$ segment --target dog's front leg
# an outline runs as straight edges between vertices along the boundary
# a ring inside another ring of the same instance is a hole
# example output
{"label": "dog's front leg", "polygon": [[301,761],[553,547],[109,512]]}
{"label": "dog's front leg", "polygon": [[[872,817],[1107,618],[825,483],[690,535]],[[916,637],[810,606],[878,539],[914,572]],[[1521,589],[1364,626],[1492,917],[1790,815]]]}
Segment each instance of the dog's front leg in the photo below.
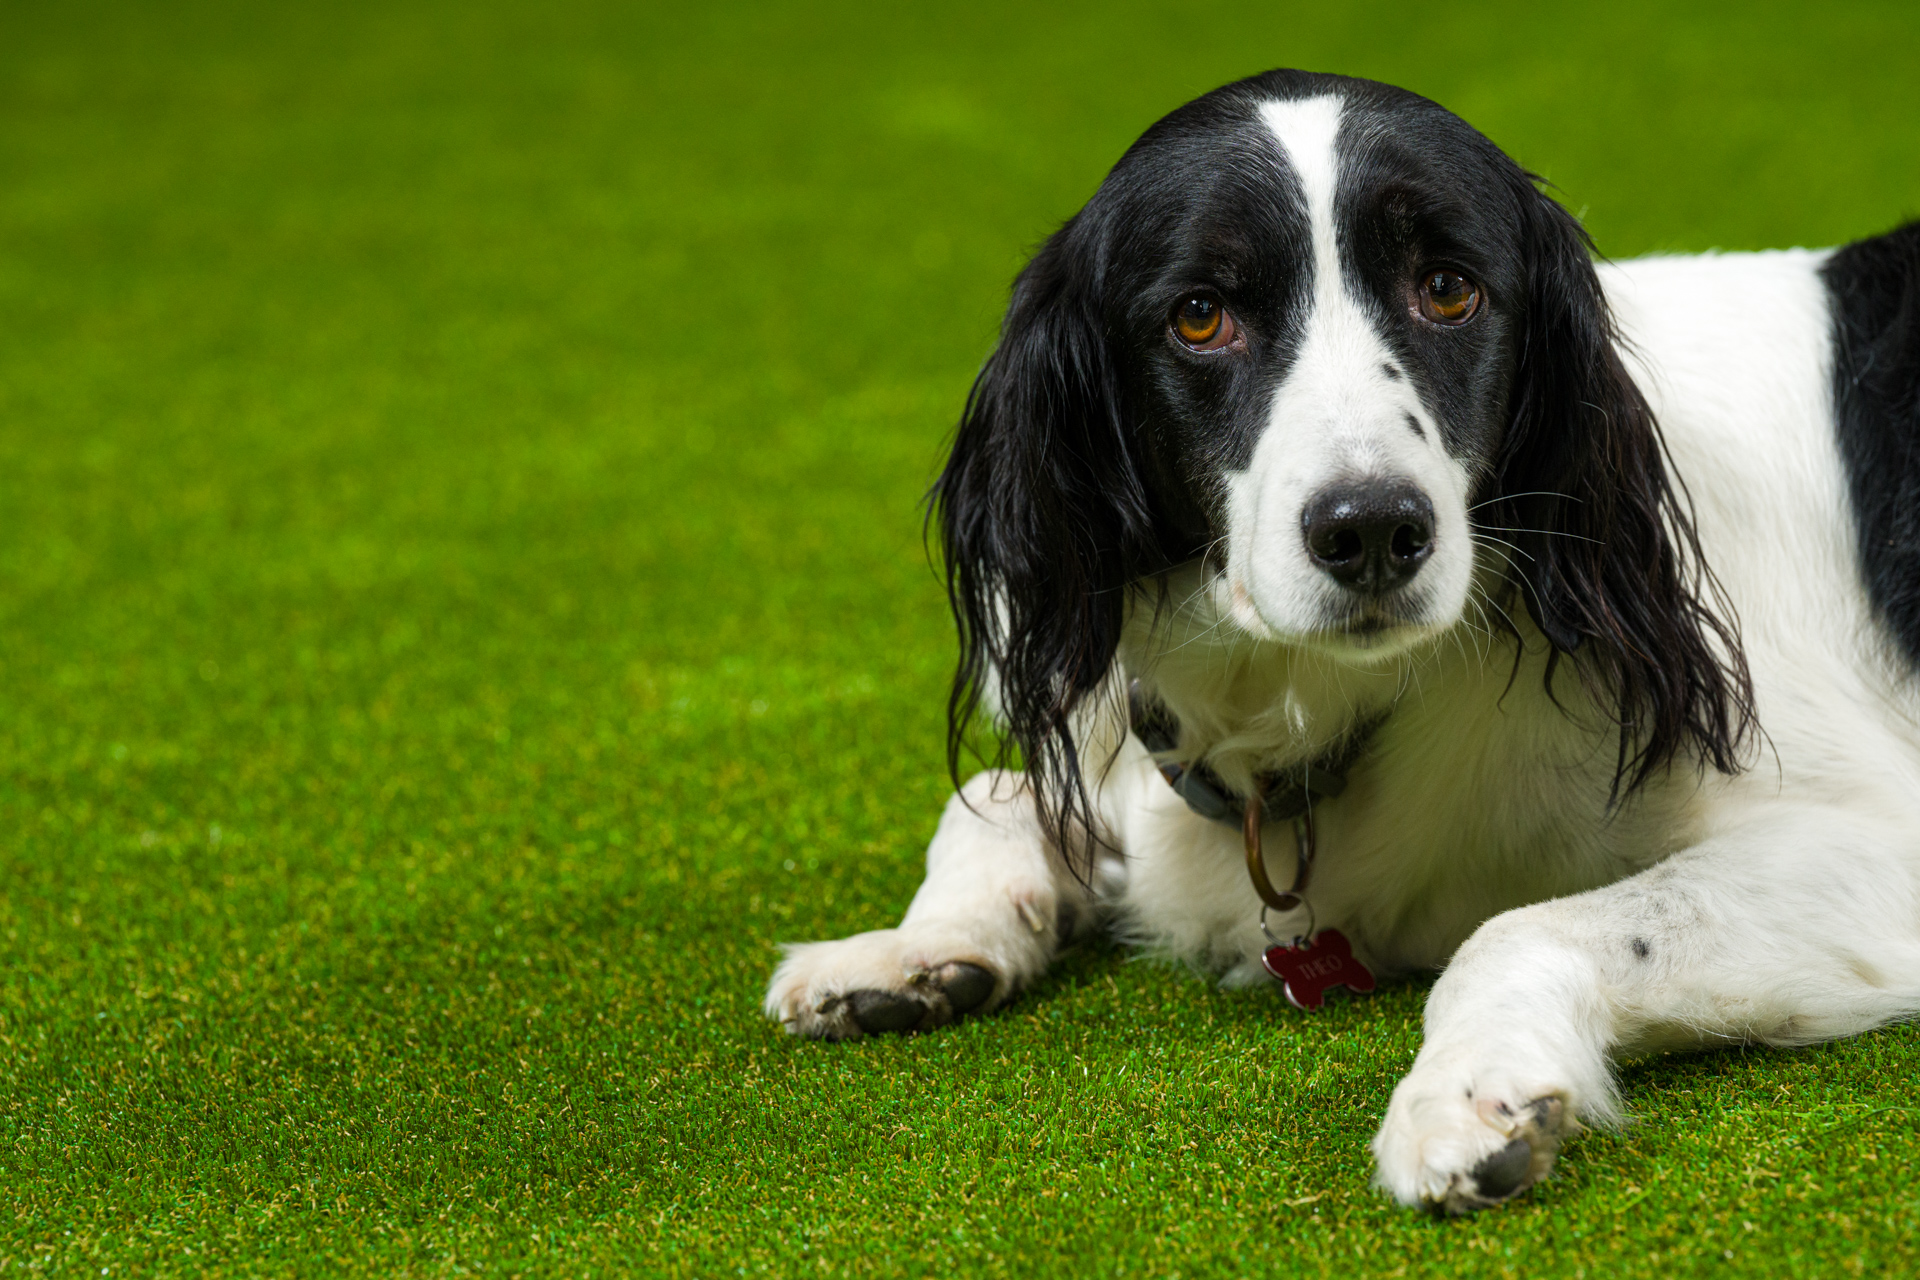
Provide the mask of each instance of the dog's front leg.
{"label": "dog's front leg", "polygon": [[1920,1009],[1920,897],[1915,890],[1916,840],[1910,824],[1871,821],[1856,813],[1781,805],[1616,885],[1499,914],[1474,933],[1438,979],[1427,1004],[1425,1041],[1408,1076],[1397,1086],[1374,1144],[1381,1182],[1403,1203],[1460,1213],[1511,1197],[1547,1174],[1561,1140],[1583,1119],[1605,1121],[1617,1114],[1608,1065],[1613,1054],[1731,1042],[1800,1043],[1853,1034]]}
{"label": "dog's front leg", "polygon": [[925,1029],[998,1006],[1042,971],[1057,949],[1092,914],[1092,896],[1043,833],[1021,774],[991,770],[975,776],[950,800],[928,851],[927,876],[899,926],[831,941],[791,945],[770,983],[764,1009],[794,1034],[836,1039],[876,1033]]}

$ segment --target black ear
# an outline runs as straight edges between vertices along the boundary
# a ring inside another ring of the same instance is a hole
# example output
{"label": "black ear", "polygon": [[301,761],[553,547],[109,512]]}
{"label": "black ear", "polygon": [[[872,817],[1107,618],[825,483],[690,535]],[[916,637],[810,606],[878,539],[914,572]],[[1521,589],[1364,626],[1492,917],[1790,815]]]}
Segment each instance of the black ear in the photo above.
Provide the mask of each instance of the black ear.
{"label": "black ear", "polygon": [[998,713],[1005,733],[999,764],[1018,746],[1045,827],[1066,851],[1082,849],[1091,811],[1069,717],[1109,674],[1133,583],[1165,566],[1155,550],[1149,503],[1132,450],[1114,352],[1101,315],[1095,236],[1083,216],[1057,233],[1018,277],[998,344],[972,388],[949,460],[931,495],[944,545],[948,593],[960,636],[961,657],[949,706],[949,763],[957,781],[965,734],[984,695]]}
{"label": "black ear", "polygon": [[1578,666],[1621,727],[1614,794],[1630,791],[1685,753],[1728,773],[1738,769],[1741,743],[1753,725],[1751,681],[1730,606],[1702,557],[1685,492],[1669,474],[1669,460],[1652,410],[1626,370],[1583,227],[1521,174],[1520,187],[1529,285],[1509,423],[1492,502],[1481,507],[1480,522],[1516,546],[1513,571],[1533,620],[1553,647],[1548,666],[1549,687],[1561,654],[1578,652]]}

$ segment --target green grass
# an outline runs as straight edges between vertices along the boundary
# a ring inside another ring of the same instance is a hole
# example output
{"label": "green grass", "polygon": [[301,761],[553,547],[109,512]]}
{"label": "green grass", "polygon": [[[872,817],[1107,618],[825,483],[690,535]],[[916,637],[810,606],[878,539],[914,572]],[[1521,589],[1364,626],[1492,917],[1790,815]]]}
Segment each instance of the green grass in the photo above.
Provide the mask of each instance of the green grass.
{"label": "green grass", "polygon": [[1371,1189],[1364,1143],[1417,1042],[1422,990],[1404,988],[1315,1017],[1090,945],[1004,1016],[904,1042],[793,1044],[756,1012],[777,941],[887,925],[905,904],[946,787],[939,746],[951,633],[916,509],[1018,263],[1158,114],[1230,77],[1285,63],[1390,78],[1449,103],[1558,184],[1610,253],[1837,242],[1920,212],[1919,13],[1909,4],[1695,11],[1664,3],[1571,19],[1546,6],[972,6],[945,20],[904,7],[637,5],[56,5],[15,0],[0,11],[0,1274],[151,1276],[213,1274],[1595,1275],[1912,1273],[1920,1159],[1920,1032],[1903,1028],[1801,1053],[1736,1052],[1629,1067],[1633,1126],[1572,1145],[1552,1182],[1506,1211],[1443,1224],[1393,1210]]}

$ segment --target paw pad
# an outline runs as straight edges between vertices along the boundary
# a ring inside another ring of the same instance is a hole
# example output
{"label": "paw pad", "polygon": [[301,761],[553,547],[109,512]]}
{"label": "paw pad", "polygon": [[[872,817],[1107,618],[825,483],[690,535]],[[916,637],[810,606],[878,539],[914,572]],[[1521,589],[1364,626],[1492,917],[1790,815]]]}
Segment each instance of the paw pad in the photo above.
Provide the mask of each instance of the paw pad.
{"label": "paw pad", "polygon": [[996,984],[996,977],[985,968],[966,962],[952,962],[939,969],[934,979],[944,992],[952,1013],[957,1016],[968,1013],[984,1004],[993,994]]}
{"label": "paw pad", "polygon": [[1513,1135],[1503,1147],[1486,1157],[1464,1174],[1456,1173],[1441,1197],[1427,1200],[1427,1209],[1436,1214],[1459,1215],[1490,1207],[1518,1195],[1548,1176],[1562,1139],[1579,1127],[1567,1115],[1562,1099],[1550,1096],[1535,1099],[1517,1110],[1501,1102],[1482,1101],[1478,1109],[1483,1120]]}
{"label": "paw pad", "polygon": [[1515,1138],[1498,1152],[1488,1157],[1473,1169],[1470,1175],[1477,1187],[1479,1196],[1491,1200],[1504,1199],[1516,1193],[1524,1185],[1532,1163],[1532,1148],[1525,1138]]}
{"label": "paw pad", "polygon": [[868,1034],[880,1034],[912,1030],[925,1018],[926,1006],[913,997],[900,993],[869,989],[851,992],[845,997],[850,1017],[861,1030]]}
{"label": "paw pad", "polygon": [[870,1035],[910,1032],[941,1025],[984,1006],[991,998],[998,983],[994,974],[982,966],[956,960],[916,979],[916,992],[900,992],[875,989],[854,990],[841,997],[851,1021],[861,1032]]}

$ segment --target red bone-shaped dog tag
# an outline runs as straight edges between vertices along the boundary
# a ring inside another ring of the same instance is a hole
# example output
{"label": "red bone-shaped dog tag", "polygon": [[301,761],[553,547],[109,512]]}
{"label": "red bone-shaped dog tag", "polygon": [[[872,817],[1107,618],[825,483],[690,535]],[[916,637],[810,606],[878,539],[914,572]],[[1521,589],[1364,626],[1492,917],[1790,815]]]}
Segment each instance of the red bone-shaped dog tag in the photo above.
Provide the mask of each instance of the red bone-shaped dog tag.
{"label": "red bone-shaped dog tag", "polygon": [[1271,945],[1263,954],[1263,965],[1272,976],[1282,982],[1284,994],[1291,1004],[1304,1010],[1317,1010],[1323,1006],[1325,992],[1332,987],[1344,986],[1357,993],[1370,993],[1375,990],[1375,979],[1367,967],[1353,956],[1350,942],[1338,929],[1330,928],[1321,931],[1302,946]]}

